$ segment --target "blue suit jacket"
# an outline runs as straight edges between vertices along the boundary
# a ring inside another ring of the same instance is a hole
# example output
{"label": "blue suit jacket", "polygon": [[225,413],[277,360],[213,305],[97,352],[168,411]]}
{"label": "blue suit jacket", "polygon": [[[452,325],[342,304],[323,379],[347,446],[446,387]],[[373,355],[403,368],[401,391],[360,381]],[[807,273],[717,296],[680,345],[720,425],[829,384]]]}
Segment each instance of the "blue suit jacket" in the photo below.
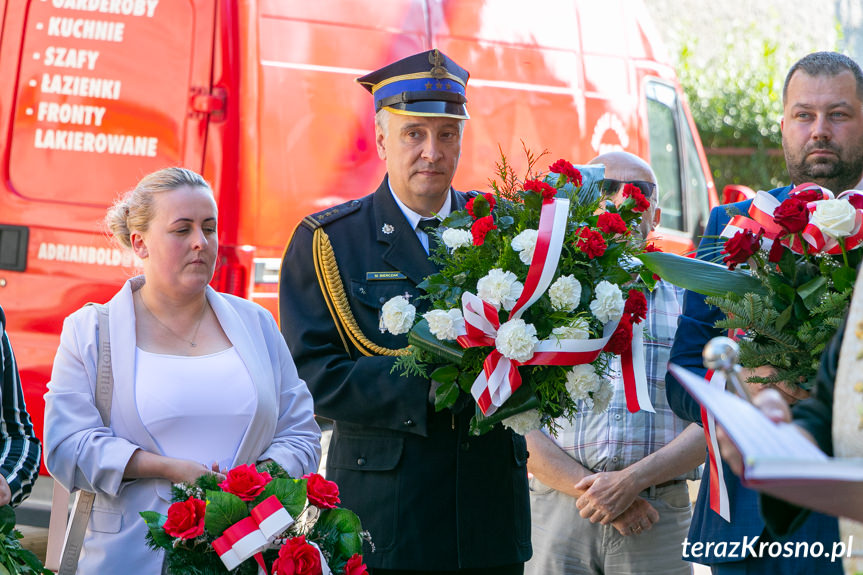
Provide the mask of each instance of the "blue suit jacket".
{"label": "blue suit jacket", "polygon": [[[758,493],[742,486],[729,467],[723,463],[723,469],[731,511],[731,522],[727,522],[711,509],[709,503],[710,476],[705,469],[688,536],[690,542],[742,541],[745,535],[750,538],[763,535],[765,525],[760,515]],[[714,328],[714,323],[724,315],[716,308],[706,304],[704,296],[687,290],[684,297],[683,313],[679,319],[677,335],[672,347],[670,361],[702,375],[706,372],[702,360],[702,349],[709,339],[722,334],[721,330]],[[698,258],[712,261],[719,259],[720,240],[718,236],[730,219],[726,210],[729,206],[718,206],[712,210],[698,250]],[[670,406],[677,415],[689,421],[701,422],[700,406],[670,373],[666,375],[666,392]],[[836,519],[813,513],[799,530],[792,535],[789,540],[832,542],[839,538]],[[793,562],[793,573],[828,573],[832,567],[822,560],[807,566],[808,561],[798,558]],[[739,557],[725,557],[707,556],[696,561],[709,564],[739,561]],[[770,191],[778,200],[784,200],[792,188],[788,186]],[[752,200],[730,204],[742,213],[747,213]]]}

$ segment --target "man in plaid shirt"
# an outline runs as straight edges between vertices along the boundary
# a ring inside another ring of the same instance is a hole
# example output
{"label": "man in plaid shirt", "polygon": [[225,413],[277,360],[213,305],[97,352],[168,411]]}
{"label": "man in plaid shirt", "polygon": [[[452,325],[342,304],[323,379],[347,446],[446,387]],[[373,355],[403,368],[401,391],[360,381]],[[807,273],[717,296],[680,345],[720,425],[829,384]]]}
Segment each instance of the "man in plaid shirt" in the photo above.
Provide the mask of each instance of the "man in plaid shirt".
{"label": "man in plaid shirt", "polygon": [[28,495],[38,474],[41,449],[39,440],[35,436],[29,415],[26,410],[17,364],[5,330],[6,320],[4,311],[0,307],[0,386],[0,454],[0,505],[10,504],[17,505]]}
{"label": "man in plaid shirt", "polygon": [[[599,412],[580,401],[580,411],[571,423],[562,417],[557,438],[537,430],[527,435],[529,453],[528,470],[532,473],[531,498],[533,558],[525,566],[526,575],[581,574],[690,574],[690,565],[681,559],[681,546],[692,518],[686,479],[698,479],[698,466],[704,460],[705,442],[702,430],[695,423],[691,425],[674,415],[666,401],[665,380],[668,358],[682,308],[684,290],[662,281],[647,295],[648,313],[644,323],[645,368],[651,401],[657,413],[627,411],[619,357],[611,363],[614,394],[607,411]],[[643,217],[642,232],[645,236],[658,224],[660,215],[655,175],[649,165],[635,155],[613,151],[599,156],[589,163],[606,165],[604,191],[617,203],[626,182],[638,186],[652,204]]]}

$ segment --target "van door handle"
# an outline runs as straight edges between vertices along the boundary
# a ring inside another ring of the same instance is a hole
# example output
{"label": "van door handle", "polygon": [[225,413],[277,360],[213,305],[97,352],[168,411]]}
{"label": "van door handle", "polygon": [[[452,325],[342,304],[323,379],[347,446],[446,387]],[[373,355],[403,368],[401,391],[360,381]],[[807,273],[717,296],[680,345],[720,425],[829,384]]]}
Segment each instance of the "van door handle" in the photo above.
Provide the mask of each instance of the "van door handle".
{"label": "van door handle", "polygon": [[29,228],[25,226],[0,225],[0,269],[14,271],[25,271],[27,262],[27,252],[29,237]]}

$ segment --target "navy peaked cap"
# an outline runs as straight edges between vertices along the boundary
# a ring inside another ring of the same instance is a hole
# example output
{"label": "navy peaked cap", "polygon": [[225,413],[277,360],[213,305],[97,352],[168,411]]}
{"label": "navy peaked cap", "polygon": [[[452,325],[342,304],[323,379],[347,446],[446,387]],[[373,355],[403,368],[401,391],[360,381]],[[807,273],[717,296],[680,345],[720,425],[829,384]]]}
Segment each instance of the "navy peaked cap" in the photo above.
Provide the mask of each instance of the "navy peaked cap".
{"label": "navy peaked cap", "polygon": [[438,116],[468,119],[465,94],[469,73],[436,48],[407,57],[357,79],[357,81],[373,95],[376,112],[383,109],[399,114],[421,116]]}

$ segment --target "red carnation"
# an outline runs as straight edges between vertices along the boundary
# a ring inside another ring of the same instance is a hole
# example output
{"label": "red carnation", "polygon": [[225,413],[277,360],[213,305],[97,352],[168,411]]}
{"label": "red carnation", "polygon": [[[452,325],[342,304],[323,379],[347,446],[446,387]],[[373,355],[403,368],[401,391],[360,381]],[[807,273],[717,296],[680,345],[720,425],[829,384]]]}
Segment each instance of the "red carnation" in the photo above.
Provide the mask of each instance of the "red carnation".
{"label": "red carnation", "polygon": [[265,472],[259,472],[254,465],[249,464],[247,465],[240,465],[228,471],[225,480],[218,485],[223,491],[234,494],[244,501],[252,501],[263,491],[266,486],[272,479],[269,473]]}
{"label": "red carnation", "polygon": [[619,214],[610,212],[605,212],[599,215],[597,225],[603,233],[610,234],[628,234],[628,229],[625,223]]}
{"label": "red carnation", "polygon": [[557,189],[546,183],[540,180],[529,180],[524,183],[524,190],[530,192],[534,192],[541,195],[545,199],[553,198],[557,194]]}
{"label": "red carnation", "polygon": [[737,265],[746,262],[753,255],[757,252],[760,246],[763,230],[756,235],[748,230],[743,230],[737,232],[733,237],[727,240],[721,253],[728,255],[722,261],[728,265],[728,270],[734,270]]}
{"label": "red carnation", "polygon": [[[483,193],[469,199],[465,207],[469,214],[475,219],[487,215],[489,215],[496,205],[496,200],[493,194],[489,193]],[[485,213],[485,208],[484,203],[487,203],[488,207],[488,213]],[[475,205],[475,201],[479,199],[479,205]]]}
{"label": "red carnation", "polygon": [[172,537],[186,539],[193,539],[204,533],[206,502],[196,498],[189,498],[188,500],[174,503],[168,508],[167,518],[163,526],[164,531]]}
{"label": "red carnation", "polygon": [[488,232],[497,228],[491,215],[477,219],[471,227],[471,231],[473,238],[473,245],[478,246],[483,245],[486,236]]}
{"label": "red carnation", "polygon": [[[644,250],[645,253],[662,252],[661,248],[656,247],[654,243],[650,243],[645,245]],[[652,278],[657,281],[658,281],[662,278],[657,274],[653,272]]]}
{"label": "red carnation", "polygon": [[601,234],[587,227],[579,229],[578,235],[579,239],[575,245],[591,259],[602,256],[605,252],[607,248],[607,243]]}
{"label": "red carnation", "polygon": [[642,193],[638,187],[632,184],[626,184],[623,189],[623,198],[633,198],[635,204],[631,211],[637,213],[641,213],[646,211],[650,206],[650,202]]}
{"label": "red carnation", "polygon": [[647,302],[646,297],[642,291],[635,289],[629,290],[627,299],[624,306],[624,314],[630,315],[633,323],[638,323],[642,321],[646,318],[647,308]]}
{"label": "red carnation", "polygon": [[773,216],[776,223],[783,227],[787,233],[791,234],[800,232],[805,228],[809,221],[809,211],[806,202],[796,196],[785,199],[774,211]]}
{"label": "red carnation", "polygon": [[559,159],[549,167],[549,171],[565,176],[574,186],[582,186],[582,176],[579,170],[575,168],[571,163],[563,159]]}
{"label": "red carnation", "polygon": [[281,547],[277,559],[273,562],[272,575],[319,575],[322,571],[320,554],[318,549],[306,542],[305,536],[299,536],[287,540]]}
{"label": "red carnation", "polygon": [[358,554],[354,554],[347,562],[344,567],[344,575],[368,575],[367,566],[363,563],[362,556]]}
{"label": "red carnation", "polygon": [[334,508],[340,502],[338,485],[336,483],[325,479],[320,475],[316,473],[311,473],[302,477],[307,480],[307,496],[310,503],[315,506],[321,509]]}
{"label": "red carnation", "polygon": [[623,354],[631,345],[633,334],[633,326],[629,315],[623,314],[615,331],[603,349],[617,355]]}

